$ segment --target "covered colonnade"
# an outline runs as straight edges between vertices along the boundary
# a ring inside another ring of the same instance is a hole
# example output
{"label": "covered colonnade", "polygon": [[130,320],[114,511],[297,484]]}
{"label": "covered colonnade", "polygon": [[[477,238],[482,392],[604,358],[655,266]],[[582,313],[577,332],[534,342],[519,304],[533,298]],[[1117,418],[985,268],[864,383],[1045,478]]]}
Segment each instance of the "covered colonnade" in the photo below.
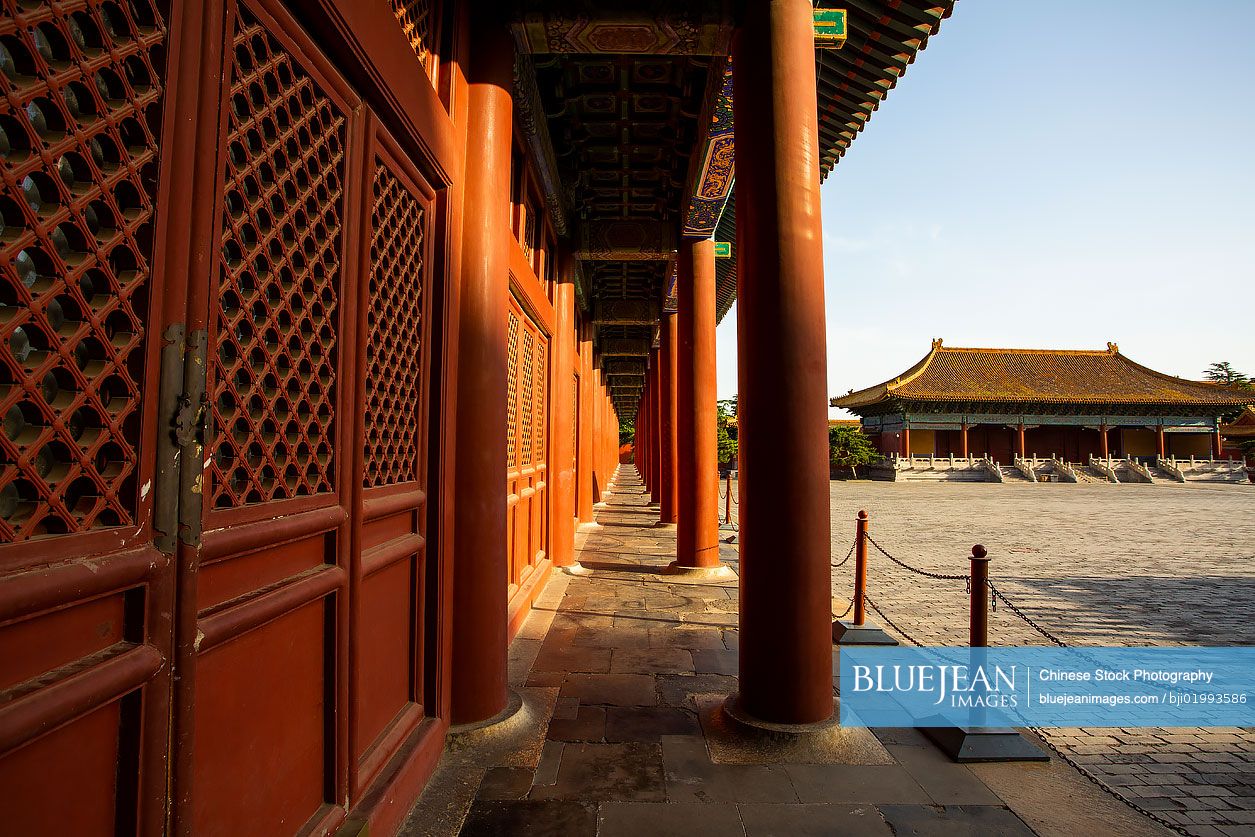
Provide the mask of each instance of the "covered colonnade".
{"label": "covered colonnade", "polygon": [[17,832],[186,834],[391,833],[438,763],[448,733],[508,717],[507,646],[553,571],[576,566],[575,534],[613,487],[621,423],[636,426],[636,464],[658,502],[659,523],[677,525],[676,573],[718,574],[714,327],[738,298],[741,488],[739,698],[743,717],[785,726],[825,722],[832,714],[825,336],[819,186],[941,21],[951,2],[848,3],[848,16],[798,0],[695,0],[631,8],[579,1],[479,4],[405,0],[32,0],[0,10],[0,199],[0,415],[0,786],[6,787],[6,824]]}

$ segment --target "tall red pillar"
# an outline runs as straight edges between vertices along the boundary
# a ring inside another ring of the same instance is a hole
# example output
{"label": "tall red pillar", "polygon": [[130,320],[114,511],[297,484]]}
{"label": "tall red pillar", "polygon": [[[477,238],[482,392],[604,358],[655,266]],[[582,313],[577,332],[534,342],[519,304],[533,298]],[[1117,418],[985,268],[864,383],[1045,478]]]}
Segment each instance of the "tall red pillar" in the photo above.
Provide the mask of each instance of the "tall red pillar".
{"label": "tall red pillar", "polygon": [[676,567],[684,568],[713,568],[719,565],[718,517],[718,475],[716,421],[717,407],[715,261],[713,240],[681,242],[678,257],[678,375],[677,398],[678,406],[679,496]]}
{"label": "tall red pillar", "polygon": [[740,462],[740,694],[731,711],[778,725],[823,722],[832,716],[830,529],[827,422],[826,339],[812,3],[807,0],[748,0],[734,46],[737,159],[738,323]]}
{"label": "tall red pillar", "polygon": [[1214,441],[1214,456],[1217,460],[1223,456],[1223,441],[1221,427],[1221,421],[1218,417],[1215,422]]}
{"label": "tall red pillar", "polygon": [[466,167],[459,334],[458,405],[453,610],[452,723],[463,724],[485,721],[504,711],[507,705],[507,584],[505,464],[507,354],[506,329],[509,265],[513,44],[504,21],[486,20],[471,33],[467,130],[476,140]]}
{"label": "tall red pillar", "polygon": [[655,349],[652,356],[653,361],[650,382],[650,422],[651,426],[650,465],[651,476],[650,491],[650,504],[660,504],[661,492],[661,476],[660,472],[661,460],[661,410],[660,406],[661,396],[661,352]]}
{"label": "tall red pillar", "polygon": [[966,459],[969,455],[968,430],[968,425],[966,421],[963,421],[961,428],[961,436],[962,456]]}
{"label": "tall red pillar", "polygon": [[1101,445],[1101,455],[1104,460],[1109,458],[1109,446],[1108,429],[1107,424],[1103,423],[1100,425]]}
{"label": "tall red pillar", "polygon": [[1158,454],[1160,458],[1166,457],[1166,448],[1164,427],[1161,420],[1157,428],[1157,436]]}
{"label": "tall red pillar", "polygon": [[576,515],[576,456],[573,429],[578,418],[574,413],[575,383],[572,373],[576,359],[575,289],[573,283],[573,265],[568,261],[563,279],[554,287],[555,324],[551,409],[552,428],[550,450],[551,513],[552,557],[555,567],[574,565],[574,519]]}
{"label": "tall red pillar", "polygon": [[1018,453],[1021,458],[1026,458],[1026,433],[1024,424],[1021,421],[1018,426]]}
{"label": "tall red pillar", "polygon": [[678,499],[679,483],[677,471],[678,458],[677,437],[677,395],[678,327],[676,314],[663,314],[661,327],[660,368],[660,489],[660,524],[675,524],[678,519]]}
{"label": "tall red pillar", "polygon": [[591,412],[593,395],[592,372],[592,341],[589,328],[586,323],[582,330],[580,348],[580,374],[577,437],[578,441],[577,514],[582,523],[593,523],[593,492],[592,488],[593,472],[593,456]]}

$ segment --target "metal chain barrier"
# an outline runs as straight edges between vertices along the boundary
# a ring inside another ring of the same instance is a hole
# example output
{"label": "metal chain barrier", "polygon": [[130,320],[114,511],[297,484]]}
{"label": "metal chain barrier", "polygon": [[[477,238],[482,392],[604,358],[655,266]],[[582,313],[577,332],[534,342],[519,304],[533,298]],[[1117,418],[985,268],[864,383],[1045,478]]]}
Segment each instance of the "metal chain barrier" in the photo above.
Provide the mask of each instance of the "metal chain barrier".
{"label": "metal chain barrier", "polygon": [[1059,647],[1070,647],[1066,643],[1044,628],[1013,603],[1000,591],[996,588],[992,581],[986,581],[991,592],[993,608],[996,612],[998,600],[1000,601],[1017,617],[1038,633]]}
{"label": "metal chain barrier", "polygon": [[831,564],[832,569],[836,569],[840,567],[850,560],[851,556],[854,554],[856,543],[850,545],[851,546],[845,557],[838,562]]}
{"label": "metal chain barrier", "polygon": [[865,537],[877,550],[892,562],[914,573],[930,578],[940,580],[960,580],[970,582],[970,575],[966,574],[945,574],[926,571],[912,566],[898,559],[889,553],[882,547],[869,534]]}
{"label": "metal chain barrier", "polygon": [[890,619],[885,613],[874,601],[870,596],[864,595],[864,600],[868,606],[880,616],[883,621],[913,645],[920,647],[924,645]]}

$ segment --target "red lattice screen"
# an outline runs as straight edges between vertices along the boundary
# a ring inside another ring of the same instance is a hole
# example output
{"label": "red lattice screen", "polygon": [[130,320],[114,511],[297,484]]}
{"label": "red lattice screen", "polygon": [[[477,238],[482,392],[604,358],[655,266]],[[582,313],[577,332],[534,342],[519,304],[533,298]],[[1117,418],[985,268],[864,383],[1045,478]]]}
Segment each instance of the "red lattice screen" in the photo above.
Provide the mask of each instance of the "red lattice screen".
{"label": "red lattice screen", "polygon": [[516,300],[511,298],[507,322],[507,469],[513,471],[545,463],[545,419],[547,412],[547,354],[548,339],[529,315],[523,311]]}
{"label": "red lattice screen", "polygon": [[417,421],[422,390],[422,321],[424,278],[424,205],[381,163],[377,163],[373,187],[370,299],[368,314],[366,397],[365,402],[365,463],[364,484],[367,488],[416,480],[419,443]]}
{"label": "red lattice screen", "polygon": [[517,395],[519,383],[518,367],[519,351],[519,319],[513,310],[508,313],[507,335],[508,339],[507,376],[507,469],[514,469],[518,467],[516,459],[518,424]]}
{"label": "red lattice screen", "polygon": [[231,79],[218,295],[217,346],[213,361],[213,455],[210,470],[210,496],[216,509],[333,491],[334,483],[335,380],[341,265],[340,225],[343,214],[345,117],[287,51],[242,5],[232,25]]}
{"label": "red lattice screen", "polygon": [[533,425],[532,418],[534,406],[534,379],[533,348],[535,339],[530,329],[524,332],[520,377],[520,395],[518,411],[521,456],[520,465],[527,466],[533,464]]}
{"label": "red lattice screen", "polygon": [[392,9],[409,44],[431,78],[435,79],[437,66],[436,57],[438,38],[438,18],[436,4],[430,0],[391,0]]}
{"label": "red lattice screen", "polygon": [[145,376],[145,343],[161,117],[165,22],[155,7],[144,0],[36,3],[0,1],[0,281],[0,453],[0,543],[136,523],[138,505],[136,475],[141,427],[141,389]]}

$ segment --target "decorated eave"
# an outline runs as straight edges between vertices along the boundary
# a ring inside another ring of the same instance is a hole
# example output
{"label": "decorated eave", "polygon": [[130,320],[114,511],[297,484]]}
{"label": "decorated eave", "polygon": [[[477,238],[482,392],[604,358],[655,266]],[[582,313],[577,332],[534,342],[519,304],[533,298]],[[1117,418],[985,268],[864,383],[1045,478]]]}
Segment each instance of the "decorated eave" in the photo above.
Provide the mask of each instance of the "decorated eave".
{"label": "decorated eave", "polygon": [[[847,38],[842,49],[816,49],[817,87],[821,182],[828,176],[885,98],[946,18],[952,13],[954,1],[907,0],[894,4],[871,0],[856,0],[838,3],[824,1],[817,8],[841,7],[847,9]],[[716,240],[732,242],[732,256],[717,265],[717,315],[721,321],[736,298],[735,219],[735,193],[730,172],[728,195],[714,233]]]}
{"label": "decorated eave", "polygon": [[1177,378],[1145,367],[1124,356],[1113,342],[1102,350],[1053,350],[966,348],[947,347],[935,339],[929,352],[922,360],[892,380],[832,399],[831,405],[862,414],[880,413],[890,409],[942,404],[987,405],[1035,405],[1040,408],[1061,407],[1081,409],[1116,405],[1137,408],[1165,408],[1213,415],[1255,402],[1255,392],[1243,392],[1208,383]]}

